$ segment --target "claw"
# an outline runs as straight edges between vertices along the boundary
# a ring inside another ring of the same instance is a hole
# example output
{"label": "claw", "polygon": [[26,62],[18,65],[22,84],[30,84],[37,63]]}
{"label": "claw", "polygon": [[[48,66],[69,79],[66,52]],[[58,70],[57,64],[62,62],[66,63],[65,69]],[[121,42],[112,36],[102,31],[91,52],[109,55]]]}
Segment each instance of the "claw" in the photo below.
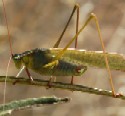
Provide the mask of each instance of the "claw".
{"label": "claw", "polygon": [[114,95],[115,98],[122,97],[124,95],[122,93],[118,93]]}

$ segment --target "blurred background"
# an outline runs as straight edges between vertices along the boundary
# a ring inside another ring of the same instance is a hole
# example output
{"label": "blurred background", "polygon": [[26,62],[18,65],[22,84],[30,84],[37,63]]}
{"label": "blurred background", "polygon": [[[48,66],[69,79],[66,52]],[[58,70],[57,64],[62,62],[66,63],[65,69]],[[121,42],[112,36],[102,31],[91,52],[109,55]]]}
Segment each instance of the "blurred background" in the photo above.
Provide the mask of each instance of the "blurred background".
{"label": "blurred background", "polygon": [[[80,20],[79,25],[82,26],[89,15],[92,12],[96,14],[98,18],[100,24],[101,30],[103,37],[104,43],[108,52],[115,52],[125,54],[125,16],[125,0],[104,0],[42,0],[4,0],[5,2],[8,22],[9,24],[9,29],[11,34],[11,38],[13,50],[14,53],[19,53],[36,48],[51,48],[57,40],[61,33],[70,15],[76,2],[80,5]],[[21,85],[14,85],[7,83],[6,102],[9,102],[13,100],[17,100],[34,97],[49,96],[54,95],[58,97],[71,97],[72,101],[68,104],[64,104],[51,106],[46,106],[38,108],[34,107],[26,110],[16,111],[11,114],[14,116],[28,116],[26,115],[35,116],[92,116],[124,116],[125,114],[125,101],[124,101],[103,96],[92,95],[87,93],[76,92],[72,92],[64,90],[54,89],[50,89],[46,90],[46,88],[42,87],[29,86]],[[75,84],[85,85],[90,87],[94,87],[111,90],[110,87],[107,72],[105,69],[100,69],[88,67],[88,69],[83,76],[75,78]],[[0,0],[0,64],[0,75],[5,75],[8,61],[10,57],[10,52],[8,39],[4,16],[3,17],[2,1]],[[80,35],[78,41],[78,48],[83,49],[95,51],[102,51],[98,36],[96,28],[94,21],[92,21],[87,27]],[[117,92],[125,93],[125,73],[118,71],[112,71],[114,85]],[[59,47],[64,47],[70,39],[74,36],[75,32],[76,14],[75,14],[67,30]],[[15,76],[18,72],[13,62],[11,62],[8,75],[12,75]],[[0,83],[0,103],[3,103],[3,95],[4,83]],[[66,82],[70,82],[71,77],[57,77],[57,81]],[[40,76],[32,71],[30,71],[33,77],[36,78],[49,79],[49,77]],[[27,76],[24,71],[21,75],[27,78]],[[74,43],[73,45],[70,47],[74,47]]]}

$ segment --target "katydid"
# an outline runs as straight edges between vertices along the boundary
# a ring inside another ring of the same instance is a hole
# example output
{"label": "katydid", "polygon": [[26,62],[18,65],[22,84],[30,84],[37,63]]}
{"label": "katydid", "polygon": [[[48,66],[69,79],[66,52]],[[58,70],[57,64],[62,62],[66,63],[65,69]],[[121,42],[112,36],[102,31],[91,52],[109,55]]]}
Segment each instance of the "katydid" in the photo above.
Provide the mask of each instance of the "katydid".
{"label": "katydid", "polygon": [[[8,37],[10,45],[11,56],[14,62],[16,67],[19,69],[21,69],[22,65],[24,70],[25,69],[27,73],[29,78],[33,81],[33,79],[30,74],[28,69],[31,69],[37,73],[38,73],[45,76],[80,76],[87,70],[87,66],[95,66],[101,68],[106,68],[108,72],[110,81],[110,83],[113,95],[116,96],[115,89],[114,91],[114,86],[112,80],[112,76],[110,71],[110,67],[112,69],[119,70],[122,66],[122,70],[125,70],[125,61],[123,56],[122,55],[106,53],[102,38],[99,25],[98,20],[95,14],[93,13],[90,14],[90,15],[84,24],[81,29],[78,29],[79,14],[79,6],[77,3],[74,7],[71,15],[61,35],[55,44],[53,48],[45,49],[36,49],[29,51],[27,51],[21,54],[13,54],[12,50],[12,46],[11,44],[9,31],[5,8],[4,2],[3,1],[4,15],[6,22],[8,33]],[[100,41],[102,48],[103,51],[101,52],[91,51],[77,50],[77,40],[78,36],[84,29],[92,19],[94,19],[97,29]],[[64,48],[58,48],[59,45],[66,30],[73,15],[76,10],[77,10],[77,15],[76,30],[76,34]],[[74,42],[72,41],[75,41],[75,49],[69,49],[70,45]],[[119,63],[119,67],[115,68],[116,63]],[[73,79],[72,77],[71,84],[73,84]]]}

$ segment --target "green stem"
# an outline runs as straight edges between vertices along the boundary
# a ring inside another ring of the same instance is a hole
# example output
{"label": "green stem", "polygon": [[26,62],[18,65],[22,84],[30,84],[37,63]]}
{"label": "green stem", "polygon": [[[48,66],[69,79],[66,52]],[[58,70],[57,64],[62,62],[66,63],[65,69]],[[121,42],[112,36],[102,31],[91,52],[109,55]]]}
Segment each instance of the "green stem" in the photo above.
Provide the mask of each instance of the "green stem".
{"label": "green stem", "polygon": [[24,109],[28,107],[33,107],[34,106],[41,107],[41,105],[50,105],[55,104],[66,103],[70,101],[70,99],[68,98],[59,98],[52,96],[54,97],[46,97],[34,98],[30,98],[18,101],[13,101],[9,103],[2,105],[4,104],[0,105],[0,116],[2,116],[6,114],[10,114],[11,112],[15,110]]}

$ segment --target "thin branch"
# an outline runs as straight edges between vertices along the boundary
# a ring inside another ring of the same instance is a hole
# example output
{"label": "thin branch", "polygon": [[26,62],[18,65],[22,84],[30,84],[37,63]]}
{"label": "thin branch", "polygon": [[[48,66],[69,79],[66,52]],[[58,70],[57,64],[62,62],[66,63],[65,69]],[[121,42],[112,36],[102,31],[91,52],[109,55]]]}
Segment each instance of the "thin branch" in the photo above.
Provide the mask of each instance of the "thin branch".
{"label": "thin branch", "polygon": [[[121,94],[116,96],[113,96],[112,91],[105,90],[96,88],[93,88],[81,85],[73,85],[68,83],[56,82],[52,82],[51,84],[51,88],[58,88],[67,90],[72,91],[77,91],[86,92],[92,94],[100,95],[104,95],[109,97],[118,98],[125,100],[125,96]],[[30,85],[41,86],[48,87],[48,82],[50,82],[45,80],[39,79],[34,79],[34,81],[32,82],[28,79],[22,78],[18,78],[18,81],[16,84],[21,84]],[[13,83],[14,82],[17,80],[17,78],[13,76],[8,76],[7,78],[7,82]],[[0,76],[0,82],[5,82],[5,76]]]}
{"label": "thin branch", "polygon": [[23,109],[36,106],[37,107],[41,107],[41,105],[51,105],[55,104],[66,103],[70,101],[70,99],[68,98],[58,98],[54,96],[52,97],[48,97],[34,98],[30,98],[18,101],[13,101],[7,104],[1,105],[0,106],[0,116],[2,116],[6,114],[10,114],[12,111],[16,110]]}

